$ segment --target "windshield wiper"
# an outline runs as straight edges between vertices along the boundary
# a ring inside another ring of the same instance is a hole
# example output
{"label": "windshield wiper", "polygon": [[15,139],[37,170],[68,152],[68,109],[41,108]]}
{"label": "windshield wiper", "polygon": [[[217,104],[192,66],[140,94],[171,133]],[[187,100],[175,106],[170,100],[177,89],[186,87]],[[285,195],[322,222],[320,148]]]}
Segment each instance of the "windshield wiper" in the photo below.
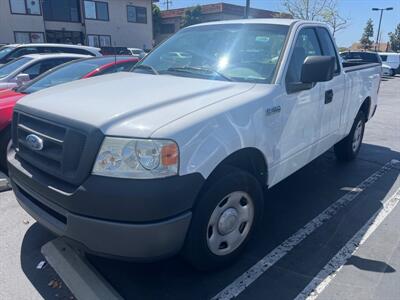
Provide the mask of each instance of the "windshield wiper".
{"label": "windshield wiper", "polygon": [[203,72],[208,73],[212,73],[217,75],[223,79],[227,81],[231,81],[233,80],[229,77],[214,69],[203,67],[196,67],[190,66],[187,66],[183,67],[171,67],[167,69],[167,71],[176,72],[182,72],[194,74],[197,73],[197,74]]}
{"label": "windshield wiper", "polygon": [[135,66],[132,71],[135,71],[137,69],[142,69],[151,71],[154,75],[159,75],[159,72],[153,67],[149,65],[142,64],[138,64],[140,65]]}

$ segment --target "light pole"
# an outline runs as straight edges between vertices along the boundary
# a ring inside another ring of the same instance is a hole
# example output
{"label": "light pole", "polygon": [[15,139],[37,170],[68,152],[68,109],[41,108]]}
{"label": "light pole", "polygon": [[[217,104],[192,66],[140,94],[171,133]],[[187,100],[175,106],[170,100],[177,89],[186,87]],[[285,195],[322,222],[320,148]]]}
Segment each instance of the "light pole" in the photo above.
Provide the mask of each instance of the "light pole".
{"label": "light pole", "polygon": [[379,45],[380,33],[381,24],[382,20],[383,12],[385,10],[390,11],[388,10],[393,10],[393,7],[389,7],[387,8],[372,8],[373,11],[380,11],[380,18],[378,28],[377,36],[375,46],[375,51],[377,51],[377,45]]}
{"label": "light pole", "polygon": [[245,18],[247,19],[249,18],[250,6],[250,0],[246,0],[245,13]]}

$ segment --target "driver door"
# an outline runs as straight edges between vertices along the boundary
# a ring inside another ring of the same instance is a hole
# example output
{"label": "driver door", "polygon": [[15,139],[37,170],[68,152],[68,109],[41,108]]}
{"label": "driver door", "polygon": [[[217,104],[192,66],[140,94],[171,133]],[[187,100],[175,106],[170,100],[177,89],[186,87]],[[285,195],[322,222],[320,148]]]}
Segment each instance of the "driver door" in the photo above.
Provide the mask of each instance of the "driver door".
{"label": "driver door", "polygon": [[[287,91],[282,100],[281,122],[282,126],[280,138],[275,148],[275,156],[278,163],[276,176],[272,177],[273,183],[284,178],[302,167],[315,157],[315,146],[321,138],[321,111],[322,107],[321,88],[321,84],[317,83],[311,89],[295,92]],[[310,27],[306,27],[299,30],[296,39],[286,72],[285,82],[286,86],[292,82],[300,82],[301,71],[303,62],[307,56],[321,55],[322,52],[318,41],[315,29]]]}

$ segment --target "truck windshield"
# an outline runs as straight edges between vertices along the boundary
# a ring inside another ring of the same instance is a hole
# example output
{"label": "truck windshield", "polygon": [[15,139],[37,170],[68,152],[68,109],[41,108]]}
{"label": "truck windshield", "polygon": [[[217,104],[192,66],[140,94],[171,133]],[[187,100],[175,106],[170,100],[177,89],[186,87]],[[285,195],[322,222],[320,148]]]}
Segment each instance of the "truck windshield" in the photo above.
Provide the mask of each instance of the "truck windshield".
{"label": "truck windshield", "polygon": [[158,47],[139,63],[133,70],[135,72],[172,75],[217,80],[225,80],[241,82],[271,83],[283,48],[288,30],[288,26],[263,24],[222,24],[218,25],[204,25],[183,29]]}

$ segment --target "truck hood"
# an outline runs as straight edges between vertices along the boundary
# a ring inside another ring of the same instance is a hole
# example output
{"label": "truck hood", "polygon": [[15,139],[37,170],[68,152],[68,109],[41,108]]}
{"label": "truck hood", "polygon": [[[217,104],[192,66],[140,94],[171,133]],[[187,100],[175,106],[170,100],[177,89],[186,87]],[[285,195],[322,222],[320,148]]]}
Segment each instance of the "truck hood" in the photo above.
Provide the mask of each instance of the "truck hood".
{"label": "truck hood", "polygon": [[150,137],[153,132],[163,126],[195,111],[215,103],[245,92],[252,88],[255,84],[189,78],[166,75],[157,75],[133,73],[118,73],[93,78],[80,80],[46,89],[27,96],[18,102],[16,109],[29,111],[30,108],[66,118],[86,123],[97,127],[107,135],[138,137]]}

